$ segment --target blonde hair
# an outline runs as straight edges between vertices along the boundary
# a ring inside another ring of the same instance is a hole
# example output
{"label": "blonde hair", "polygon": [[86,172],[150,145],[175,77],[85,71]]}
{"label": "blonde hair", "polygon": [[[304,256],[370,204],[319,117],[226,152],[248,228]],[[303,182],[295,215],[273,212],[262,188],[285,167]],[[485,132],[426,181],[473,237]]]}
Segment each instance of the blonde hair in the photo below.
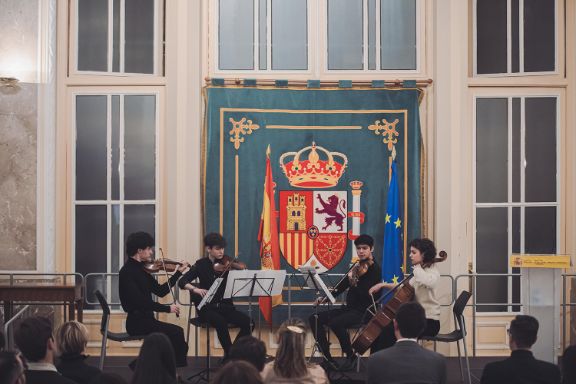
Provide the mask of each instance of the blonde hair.
{"label": "blonde hair", "polygon": [[306,327],[304,322],[300,319],[296,318],[292,318],[285,321],[280,327],[278,331],[278,348],[276,354],[276,358],[274,362],[274,372],[279,376],[285,378],[296,378],[306,376],[308,369],[304,355],[305,349]]}
{"label": "blonde hair", "polygon": [[88,340],[88,330],[82,323],[75,321],[71,321],[63,324],[59,327],[56,333],[56,341],[57,347],[61,355],[68,354],[80,354],[85,350]]}

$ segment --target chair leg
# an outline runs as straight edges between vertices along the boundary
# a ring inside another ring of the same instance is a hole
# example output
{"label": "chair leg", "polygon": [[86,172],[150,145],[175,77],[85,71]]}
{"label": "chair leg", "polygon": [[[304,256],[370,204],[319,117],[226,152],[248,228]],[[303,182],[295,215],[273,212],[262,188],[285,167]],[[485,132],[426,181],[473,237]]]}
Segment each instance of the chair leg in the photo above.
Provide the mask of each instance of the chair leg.
{"label": "chair leg", "polygon": [[102,372],[104,366],[104,362],[106,353],[106,348],[108,329],[108,328],[107,324],[104,332],[102,336],[102,341],[100,357],[99,368]]}
{"label": "chair leg", "polygon": [[190,305],[189,307],[187,321],[188,326],[186,340],[186,344],[189,344],[190,328],[190,324],[191,312],[192,306]]}
{"label": "chair leg", "polygon": [[468,380],[468,384],[472,384],[471,379],[470,367],[468,355],[467,350],[466,341],[464,337],[462,340],[463,344],[464,352],[465,357],[466,365]]}
{"label": "chair leg", "polygon": [[210,382],[210,371],[211,367],[210,362],[211,353],[210,346],[210,327],[209,325],[206,329],[207,333],[207,382]]}
{"label": "chair leg", "polygon": [[464,374],[463,369],[461,352],[460,345],[460,340],[457,340],[456,342],[458,354],[458,359],[461,376],[461,381],[464,382]]}

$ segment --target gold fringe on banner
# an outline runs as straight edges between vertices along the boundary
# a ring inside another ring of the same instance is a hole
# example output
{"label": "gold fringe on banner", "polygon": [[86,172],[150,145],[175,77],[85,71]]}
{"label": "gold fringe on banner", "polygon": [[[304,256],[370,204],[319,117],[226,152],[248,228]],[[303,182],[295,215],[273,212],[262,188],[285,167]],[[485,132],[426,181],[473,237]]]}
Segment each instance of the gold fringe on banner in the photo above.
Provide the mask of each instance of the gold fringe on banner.
{"label": "gold fringe on banner", "polygon": [[[256,82],[253,86],[265,86],[276,87],[276,80],[272,79],[250,79]],[[237,78],[233,79],[228,78],[222,79],[224,82],[224,86],[242,86],[244,82],[244,79]],[[307,87],[309,81],[305,80],[287,80],[287,87]],[[385,87],[403,87],[404,83],[404,80],[397,79],[393,80],[383,80]],[[359,80],[357,81],[352,81],[352,87],[372,87],[372,80]],[[320,83],[320,87],[339,87],[339,80],[322,80]],[[420,88],[427,87],[433,83],[433,79],[424,79],[422,80],[416,80],[416,86]],[[205,81],[207,86],[211,86],[212,78],[206,76]]]}

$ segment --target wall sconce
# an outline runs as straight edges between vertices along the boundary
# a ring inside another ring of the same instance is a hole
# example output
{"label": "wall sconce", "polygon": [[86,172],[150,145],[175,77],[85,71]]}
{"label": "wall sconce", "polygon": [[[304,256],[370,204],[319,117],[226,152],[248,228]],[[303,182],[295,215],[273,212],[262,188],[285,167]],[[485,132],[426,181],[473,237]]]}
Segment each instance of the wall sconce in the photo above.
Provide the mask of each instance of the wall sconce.
{"label": "wall sconce", "polygon": [[17,78],[11,77],[0,77],[0,87],[16,88],[18,85],[19,80]]}

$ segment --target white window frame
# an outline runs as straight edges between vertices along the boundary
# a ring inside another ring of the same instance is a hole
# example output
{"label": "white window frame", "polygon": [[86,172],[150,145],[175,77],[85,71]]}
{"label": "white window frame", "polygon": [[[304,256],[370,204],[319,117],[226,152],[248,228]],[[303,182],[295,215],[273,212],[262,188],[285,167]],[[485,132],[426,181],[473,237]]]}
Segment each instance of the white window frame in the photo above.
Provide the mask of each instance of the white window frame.
{"label": "white window frame", "polygon": [[[117,273],[111,270],[111,211],[113,205],[120,205],[119,234],[119,244],[118,267],[122,267],[124,260],[124,206],[129,205],[155,205],[155,231],[154,235],[157,244],[161,244],[159,237],[161,233],[161,186],[163,182],[160,171],[162,157],[160,152],[163,141],[160,128],[164,113],[162,108],[163,90],[159,87],[146,87],[136,90],[128,90],[124,87],[118,88],[117,92],[110,88],[94,89],[90,86],[90,89],[71,89],[69,93],[70,117],[70,162],[71,166],[70,173],[70,187],[69,192],[71,200],[69,215],[71,236],[70,243],[71,258],[70,263],[72,271],[76,271],[76,217],[75,212],[78,205],[107,206],[107,240],[106,273]],[[124,123],[123,119],[124,109],[124,97],[128,95],[141,95],[152,96],[156,97],[155,148],[155,199],[143,200],[124,200]],[[76,200],[76,104],[77,96],[107,96],[107,182],[106,191],[107,196],[105,200]],[[111,169],[112,165],[111,146],[111,100],[114,95],[120,95],[119,122],[119,144],[121,148],[119,162],[119,200],[111,199]],[[106,278],[108,296],[110,296],[112,280]]]}
{"label": "white window frame", "polygon": [[[497,91],[486,89],[472,90],[472,159],[471,164],[473,209],[472,210],[472,256],[473,266],[477,265],[476,243],[477,239],[476,232],[477,208],[492,208],[503,207],[507,208],[508,220],[507,227],[508,231],[508,259],[512,253],[512,208],[517,207],[521,208],[520,215],[520,252],[523,253],[525,248],[525,207],[556,207],[556,248],[558,252],[561,248],[561,225],[564,220],[562,209],[561,190],[562,173],[561,160],[564,155],[564,150],[562,137],[564,133],[563,120],[563,108],[564,94],[559,90],[527,89],[518,89],[508,88]],[[525,202],[525,167],[520,167],[520,202],[513,202],[512,191],[512,98],[521,98],[520,120],[521,144],[521,159],[525,158],[525,98],[556,97],[556,103],[556,198],[556,202]],[[476,139],[477,131],[476,110],[477,100],[485,98],[508,98],[508,137],[507,160],[508,164],[507,195],[507,202],[501,203],[478,203],[476,193],[476,164],[477,144]],[[513,306],[508,306],[506,311],[498,312],[481,312],[476,309],[476,313],[481,316],[498,316],[522,313],[524,309],[521,307],[519,312],[512,310]],[[513,302],[512,287],[512,278],[508,276],[507,298],[509,302]],[[508,262],[508,274],[512,273],[512,268]],[[520,293],[522,290],[522,283],[520,283]]]}
{"label": "white window frame", "polygon": [[154,59],[154,68],[151,74],[124,72],[125,60],[125,0],[120,0],[120,10],[119,65],[119,72],[112,72],[113,54],[113,0],[108,0],[108,34],[107,71],[86,71],[78,69],[78,24],[79,20],[78,11],[78,0],[71,0],[70,5],[70,18],[72,21],[70,25],[69,42],[69,60],[70,76],[81,75],[115,76],[132,77],[150,77],[162,75],[163,51],[163,27],[162,23],[164,8],[163,9],[164,0],[154,0],[155,15],[154,16],[154,47],[153,51]]}
{"label": "white window frame", "polygon": [[546,76],[555,75],[559,76],[561,72],[561,68],[559,68],[560,59],[559,57],[562,43],[564,39],[559,38],[563,35],[559,32],[564,29],[564,22],[560,23],[561,15],[564,14],[564,9],[558,0],[553,0],[555,5],[555,13],[554,44],[555,48],[554,61],[554,71],[528,72],[524,72],[524,13],[523,15],[524,0],[519,0],[519,72],[512,72],[512,37],[511,14],[511,0],[507,0],[507,71],[502,73],[484,74],[478,74],[477,67],[477,6],[478,0],[473,0],[473,4],[472,11],[473,15],[472,19],[473,29],[473,76],[478,78],[532,76]]}
{"label": "white window frame", "polygon": [[[209,25],[206,29],[208,38],[207,49],[208,75],[213,77],[226,78],[234,78],[241,76],[265,79],[302,79],[303,77],[317,79],[341,79],[344,74],[349,79],[374,79],[374,74],[396,74],[401,77],[416,78],[423,78],[425,74],[426,44],[426,25],[428,21],[426,17],[427,12],[432,12],[433,8],[424,0],[416,0],[416,70],[368,70],[368,52],[366,48],[368,43],[367,0],[363,0],[364,17],[363,26],[364,54],[364,70],[328,70],[327,7],[328,0],[308,0],[307,26],[308,46],[308,70],[271,70],[271,13],[267,13],[267,70],[259,70],[259,52],[258,48],[259,30],[258,18],[259,10],[259,1],[255,0],[254,13],[255,20],[254,31],[254,70],[222,70],[218,69],[219,57],[219,24],[218,11],[219,1],[204,0],[204,5],[208,10]],[[380,1],[376,0],[376,68],[380,67],[380,38],[379,27],[380,17],[379,13]],[[267,10],[271,9],[271,0],[267,0]]]}

